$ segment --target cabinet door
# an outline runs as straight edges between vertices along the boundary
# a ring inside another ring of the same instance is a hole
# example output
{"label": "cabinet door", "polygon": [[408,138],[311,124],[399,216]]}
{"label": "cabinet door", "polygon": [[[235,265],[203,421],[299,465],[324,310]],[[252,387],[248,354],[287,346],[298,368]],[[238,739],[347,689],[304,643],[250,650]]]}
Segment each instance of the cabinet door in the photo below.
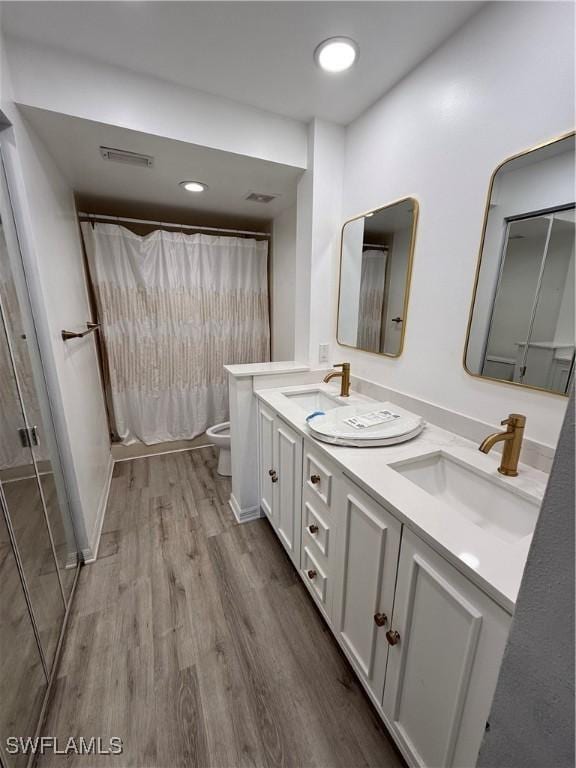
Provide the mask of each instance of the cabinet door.
{"label": "cabinet door", "polygon": [[277,472],[278,481],[275,485],[274,494],[274,519],[276,528],[281,540],[297,568],[300,566],[301,510],[302,476],[302,439],[298,434],[279,419],[276,418],[274,432],[274,466]]}
{"label": "cabinet door", "polygon": [[385,634],[392,613],[401,528],[401,524],[383,508],[347,478],[341,477],[336,490],[343,508],[341,514],[342,528],[338,544],[340,576],[337,588],[335,612],[336,630],[358,674],[364,679],[376,702],[381,704],[388,650]]}
{"label": "cabinet door", "polygon": [[415,764],[429,767],[474,766],[486,724],[510,624],[510,617],[488,597],[416,536],[405,528],[403,532],[392,626],[399,634],[398,642],[390,647],[383,702],[384,712],[397,737],[413,756]]}
{"label": "cabinet door", "polygon": [[275,471],[273,452],[274,436],[274,415],[260,403],[258,414],[258,441],[259,475],[260,507],[274,524],[273,496],[273,490],[274,484],[272,480],[274,476],[269,473]]}

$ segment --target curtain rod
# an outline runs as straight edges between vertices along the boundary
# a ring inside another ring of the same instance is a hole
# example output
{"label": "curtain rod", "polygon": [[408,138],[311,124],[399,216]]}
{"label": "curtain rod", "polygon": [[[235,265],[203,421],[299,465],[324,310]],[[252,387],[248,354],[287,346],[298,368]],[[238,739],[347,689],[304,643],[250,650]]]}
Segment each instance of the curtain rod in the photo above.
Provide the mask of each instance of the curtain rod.
{"label": "curtain rod", "polygon": [[174,223],[124,217],[118,216],[94,214],[93,213],[79,212],[78,219],[108,221],[152,225],[160,227],[165,227],[183,230],[184,229],[242,235],[250,235],[262,237],[270,237],[271,233],[220,228],[180,224]]}

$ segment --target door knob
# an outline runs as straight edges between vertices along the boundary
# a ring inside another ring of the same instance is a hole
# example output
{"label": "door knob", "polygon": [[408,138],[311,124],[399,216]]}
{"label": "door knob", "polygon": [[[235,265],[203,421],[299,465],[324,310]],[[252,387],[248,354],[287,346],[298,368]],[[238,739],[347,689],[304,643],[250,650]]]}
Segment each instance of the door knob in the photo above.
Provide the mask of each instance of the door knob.
{"label": "door knob", "polygon": [[398,631],[394,630],[388,630],[386,633],[386,639],[391,646],[397,645],[400,640],[400,635]]}
{"label": "door knob", "polygon": [[318,530],[318,526],[315,524],[310,524],[308,527],[310,534],[317,534],[319,529]]}
{"label": "door knob", "polygon": [[309,569],[307,572],[308,577],[312,580],[313,579],[317,576],[317,571],[314,569]]}
{"label": "door knob", "polygon": [[391,321],[397,324],[401,323],[403,322],[403,318],[399,316],[398,316],[394,318],[393,317]]}
{"label": "door knob", "polygon": [[321,478],[320,475],[316,474],[312,474],[310,478],[311,483],[314,484],[318,484],[321,482]]}
{"label": "door knob", "polygon": [[377,626],[380,627],[384,626],[387,622],[387,618],[386,614],[378,612],[374,616],[374,621]]}

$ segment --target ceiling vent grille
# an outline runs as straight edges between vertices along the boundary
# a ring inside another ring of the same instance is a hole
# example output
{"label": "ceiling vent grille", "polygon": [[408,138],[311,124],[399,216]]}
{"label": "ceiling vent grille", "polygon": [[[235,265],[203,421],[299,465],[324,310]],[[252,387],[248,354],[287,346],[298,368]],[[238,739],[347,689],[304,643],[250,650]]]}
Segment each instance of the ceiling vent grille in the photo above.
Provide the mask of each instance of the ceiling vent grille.
{"label": "ceiling vent grille", "polygon": [[270,202],[275,199],[280,195],[251,192],[245,199],[248,201],[251,201],[266,204],[270,203]]}
{"label": "ceiling vent grille", "polygon": [[136,166],[145,167],[149,168],[153,166],[153,157],[147,155],[109,147],[100,146],[100,155],[106,160]]}

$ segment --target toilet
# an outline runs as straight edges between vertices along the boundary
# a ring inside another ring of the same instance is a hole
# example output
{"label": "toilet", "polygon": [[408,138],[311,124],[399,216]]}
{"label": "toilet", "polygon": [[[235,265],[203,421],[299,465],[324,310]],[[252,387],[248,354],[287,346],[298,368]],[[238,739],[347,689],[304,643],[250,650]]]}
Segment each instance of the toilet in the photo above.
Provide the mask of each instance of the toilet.
{"label": "toilet", "polygon": [[230,421],[211,426],[206,432],[208,438],[219,450],[219,457],[217,471],[221,476],[232,476],[231,465],[231,454],[230,445],[231,441],[230,434]]}

